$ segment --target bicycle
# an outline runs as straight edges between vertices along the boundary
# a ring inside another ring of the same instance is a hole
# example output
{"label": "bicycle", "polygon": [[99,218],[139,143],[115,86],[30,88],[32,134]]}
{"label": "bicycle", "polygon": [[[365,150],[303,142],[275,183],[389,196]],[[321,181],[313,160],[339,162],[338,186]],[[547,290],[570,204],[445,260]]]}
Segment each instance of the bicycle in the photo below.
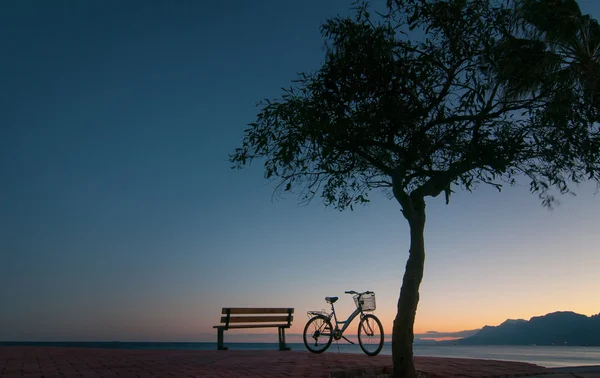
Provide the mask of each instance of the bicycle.
{"label": "bicycle", "polygon": [[[333,339],[338,340],[342,338],[353,345],[354,343],[346,338],[343,334],[355,317],[360,314],[360,321],[358,329],[358,338],[359,344],[364,353],[370,356],[374,356],[380,353],[383,347],[384,341],[383,327],[379,319],[374,314],[366,314],[364,313],[374,311],[376,307],[375,296],[374,292],[368,291],[361,293],[354,291],[345,291],[346,294],[352,294],[357,308],[354,311],[345,321],[338,321],[334,306],[334,303],[340,298],[336,297],[326,297],[325,301],[331,305],[331,314],[324,311],[308,311],[307,314],[310,318],[305,327],[303,333],[303,340],[306,347],[311,353],[322,353],[328,349],[331,344]],[[374,349],[369,348],[369,341],[374,341]],[[335,322],[335,329],[332,325],[332,317]],[[340,323],[342,326],[341,330],[339,327]]]}

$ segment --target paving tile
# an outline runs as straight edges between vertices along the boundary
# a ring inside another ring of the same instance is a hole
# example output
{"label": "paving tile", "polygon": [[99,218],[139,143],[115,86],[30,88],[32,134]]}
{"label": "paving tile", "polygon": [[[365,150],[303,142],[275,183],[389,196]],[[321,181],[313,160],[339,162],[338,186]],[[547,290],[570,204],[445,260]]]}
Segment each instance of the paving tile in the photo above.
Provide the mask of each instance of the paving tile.
{"label": "paving tile", "polygon": [[[271,377],[327,377],[344,372],[364,373],[390,372],[392,363],[391,356],[383,355],[372,357],[360,354],[349,354],[330,352],[318,355],[299,351],[282,352],[276,351],[183,351],[74,348],[42,347],[0,347],[0,378],[59,377],[73,378],[78,377],[91,378],[138,377],[142,378],[167,377],[216,377],[221,378],[242,377],[246,378]],[[427,357],[414,357],[417,370],[426,372],[431,377],[467,377],[530,376],[553,373],[549,369],[525,363],[501,361]],[[583,373],[577,375],[586,378],[600,378],[596,373]]]}

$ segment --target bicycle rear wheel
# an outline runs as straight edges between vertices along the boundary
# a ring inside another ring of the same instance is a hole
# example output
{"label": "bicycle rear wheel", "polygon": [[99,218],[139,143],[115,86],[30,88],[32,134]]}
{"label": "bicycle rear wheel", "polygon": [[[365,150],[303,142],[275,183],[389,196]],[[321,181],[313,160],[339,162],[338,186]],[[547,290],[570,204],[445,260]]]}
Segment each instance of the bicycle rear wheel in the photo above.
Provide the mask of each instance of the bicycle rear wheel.
{"label": "bicycle rear wheel", "polygon": [[306,325],[303,332],[303,340],[306,347],[311,353],[321,353],[328,349],[332,342],[333,330],[331,323],[327,317],[322,315],[317,315],[309,320]]}
{"label": "bicycle rear wheel", "polygon": [[362,317],[362,318],[359,324],[358,333],[358,339],[360,346],[364,353],[370,356],[374,356],[380,353],[383,347],[384,341],[383,327],[379,319],[374,315],[369,314]]}

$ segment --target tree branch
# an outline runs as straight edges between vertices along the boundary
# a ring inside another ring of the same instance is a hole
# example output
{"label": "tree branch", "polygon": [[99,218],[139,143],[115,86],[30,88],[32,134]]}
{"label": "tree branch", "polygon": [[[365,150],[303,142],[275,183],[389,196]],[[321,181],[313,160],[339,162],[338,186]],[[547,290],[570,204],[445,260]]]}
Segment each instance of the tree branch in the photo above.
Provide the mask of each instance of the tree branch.
{"label": "tree branch", "polygon": [[448,189],[450,184],[463,174],[465,174],[473,168],[472,163],[466,160],[457,164],[452,168],[446,171],[441,171],[435,174],[421,186],[411,192],[410,197],[423,198],[426,196],[436,197],[443,191]]}
{"label": "tree branch", "polygon": [[356,154],[364,159],[378,169],[383,173],[387,175],[392,176],[393,170],[382,162],[374,158],[367,153],[363,151],[357,146],[349,144],[345,146],[348,150]]}

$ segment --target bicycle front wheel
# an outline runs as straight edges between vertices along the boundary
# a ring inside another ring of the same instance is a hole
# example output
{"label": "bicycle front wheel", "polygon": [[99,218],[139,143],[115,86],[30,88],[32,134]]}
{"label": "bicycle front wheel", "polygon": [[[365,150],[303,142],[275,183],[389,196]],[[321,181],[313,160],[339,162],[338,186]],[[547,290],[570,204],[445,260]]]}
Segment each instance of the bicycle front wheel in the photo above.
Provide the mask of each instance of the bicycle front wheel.
{"label": "bicycle front wheel", "polygon": [[380,353],[383,347],[384,341],[383,327],[379,319],[374,315],[368,314],[361,318],[358,330],[358,339],[360,346],[364,353],[370,356],[374,356]]}
{"label": "bicycle front wheel", "polygon": [[331,323],[327,317],[322,315],[317,315],[309,320],[306,325],[303,332],[303,340],[306,347],[311,353],[323,353],[331,345],[333,329]]}

